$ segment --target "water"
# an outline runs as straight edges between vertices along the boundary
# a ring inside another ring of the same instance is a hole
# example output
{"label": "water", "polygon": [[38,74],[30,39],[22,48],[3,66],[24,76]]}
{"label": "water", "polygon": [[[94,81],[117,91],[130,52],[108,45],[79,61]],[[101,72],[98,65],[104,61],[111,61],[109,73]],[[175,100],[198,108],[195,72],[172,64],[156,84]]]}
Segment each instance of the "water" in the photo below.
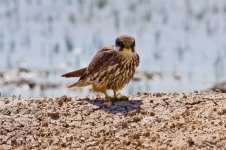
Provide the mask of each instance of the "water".
{"label": "water", "polygon": [[[163,77],[148,81],[143,81],[130,83],[127,88],[121,92],[125,94],[132,94],[138,91],[165,92],[179,91],[184,92],[205,89],[211,86],[216,82],[224,81],[226,77],[226,21],[226,1],[222,0],[217,1],[211,0],[176,0],[172,1],[158,0],[127,0],[123,1],[91,0],[84,1],[62,0],[0,0],[0,72],[4,72],[4,78],[0,78],[1,91],[2,95],[7,96],[15,94],[25,96],[56,96],[65,94],[74,96],[78,95],[82,96],[88,93],[90,94],[89,89],[72,91],[64,88],[74,80],[61,79],[60,75],[68,71],[86,66],[98,49],[104,46],[113,44],[116,37],[122,34],[128,34],[132,35],[136,38],[137,50],[141,58],[141,62],[138,71],[160,72]],[[13,84],[9,85],[2,85],[6,81],[16,80],[22,78],[11,72],[21,66],[29,69],[33,73],[28,76],[22,77],[33,81],[40,85],[35,87],[31,90],[27,85],[17,86]],[[41,84],[48,82],[58,84],[57,88],[42,88]],[[182,77],[180,80],[175,80],[174,75]],[[47,72],[47,75],[40,75],[39,72]]]}

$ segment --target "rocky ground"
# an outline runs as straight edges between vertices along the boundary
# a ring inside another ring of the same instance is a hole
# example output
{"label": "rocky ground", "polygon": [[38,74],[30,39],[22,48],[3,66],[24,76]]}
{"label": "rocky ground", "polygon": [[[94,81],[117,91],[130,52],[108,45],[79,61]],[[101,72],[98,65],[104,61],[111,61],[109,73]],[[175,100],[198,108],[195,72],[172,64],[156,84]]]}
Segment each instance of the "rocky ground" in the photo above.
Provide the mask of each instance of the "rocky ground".
{"label": "rocky ground", "polygon": [[219,92],[195,92],[187,93],[138,93],[137,95],[131,96],[129,101],[123,101],[108,103],[99,98],[91,98],[79,99],[72,97],[63,96],[58,98],[38,98],[0,97],[0,149],[98,149],[165,149],[222,149],[226,148],[226,94]]}

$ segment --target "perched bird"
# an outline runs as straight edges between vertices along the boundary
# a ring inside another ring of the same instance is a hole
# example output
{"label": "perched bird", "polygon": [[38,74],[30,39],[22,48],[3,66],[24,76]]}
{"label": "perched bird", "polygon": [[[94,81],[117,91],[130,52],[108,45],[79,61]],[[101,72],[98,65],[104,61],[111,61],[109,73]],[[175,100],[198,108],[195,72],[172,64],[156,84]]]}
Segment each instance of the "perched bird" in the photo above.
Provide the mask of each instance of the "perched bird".
{"label": "perched bird", "polygon": [[[69,88],[74,87],[82,87],[92,85],[92,90],[95,92],[100,92],[105,94],[106,100],[110,100],[129,99],[125,96],[117,97],[117,92],[123,88],[133,78],[135,71],[139,64],[139,56],[136,52],[135,45],[135,39],[131,36],[127,35],[123,35],[116,38],[114,46],[105,47],[98,51],[88,66],[88,67],[77,70],[67,73],[61,76],[66,78],[73,77],[80,77],[80,79],[75,83],[69,86]],[[107,96],[107,90],[111,89],[114,93],[114,97]]]}

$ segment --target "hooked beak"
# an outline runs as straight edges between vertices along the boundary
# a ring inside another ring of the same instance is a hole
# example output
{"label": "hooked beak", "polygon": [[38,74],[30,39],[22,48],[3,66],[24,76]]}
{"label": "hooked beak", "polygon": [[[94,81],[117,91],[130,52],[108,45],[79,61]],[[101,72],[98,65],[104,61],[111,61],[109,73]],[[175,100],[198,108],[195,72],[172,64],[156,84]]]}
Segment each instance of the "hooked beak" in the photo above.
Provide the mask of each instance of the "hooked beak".
{"label": "hooked beak", "polygon": [[130,44],[126,44],[123,46],[127,49],[130,49],[131,48]]}

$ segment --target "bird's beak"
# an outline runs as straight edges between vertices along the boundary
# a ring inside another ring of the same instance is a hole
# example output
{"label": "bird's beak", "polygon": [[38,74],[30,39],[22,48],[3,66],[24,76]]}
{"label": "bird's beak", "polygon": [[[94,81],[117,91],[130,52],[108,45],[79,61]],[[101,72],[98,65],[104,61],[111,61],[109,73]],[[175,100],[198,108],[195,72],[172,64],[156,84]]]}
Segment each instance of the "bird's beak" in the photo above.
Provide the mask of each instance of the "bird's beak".
{"label": "bird's beak", "polygon": [[123,46],[127,49],[130,49],[132,47],[128,44],[126,44]]}

